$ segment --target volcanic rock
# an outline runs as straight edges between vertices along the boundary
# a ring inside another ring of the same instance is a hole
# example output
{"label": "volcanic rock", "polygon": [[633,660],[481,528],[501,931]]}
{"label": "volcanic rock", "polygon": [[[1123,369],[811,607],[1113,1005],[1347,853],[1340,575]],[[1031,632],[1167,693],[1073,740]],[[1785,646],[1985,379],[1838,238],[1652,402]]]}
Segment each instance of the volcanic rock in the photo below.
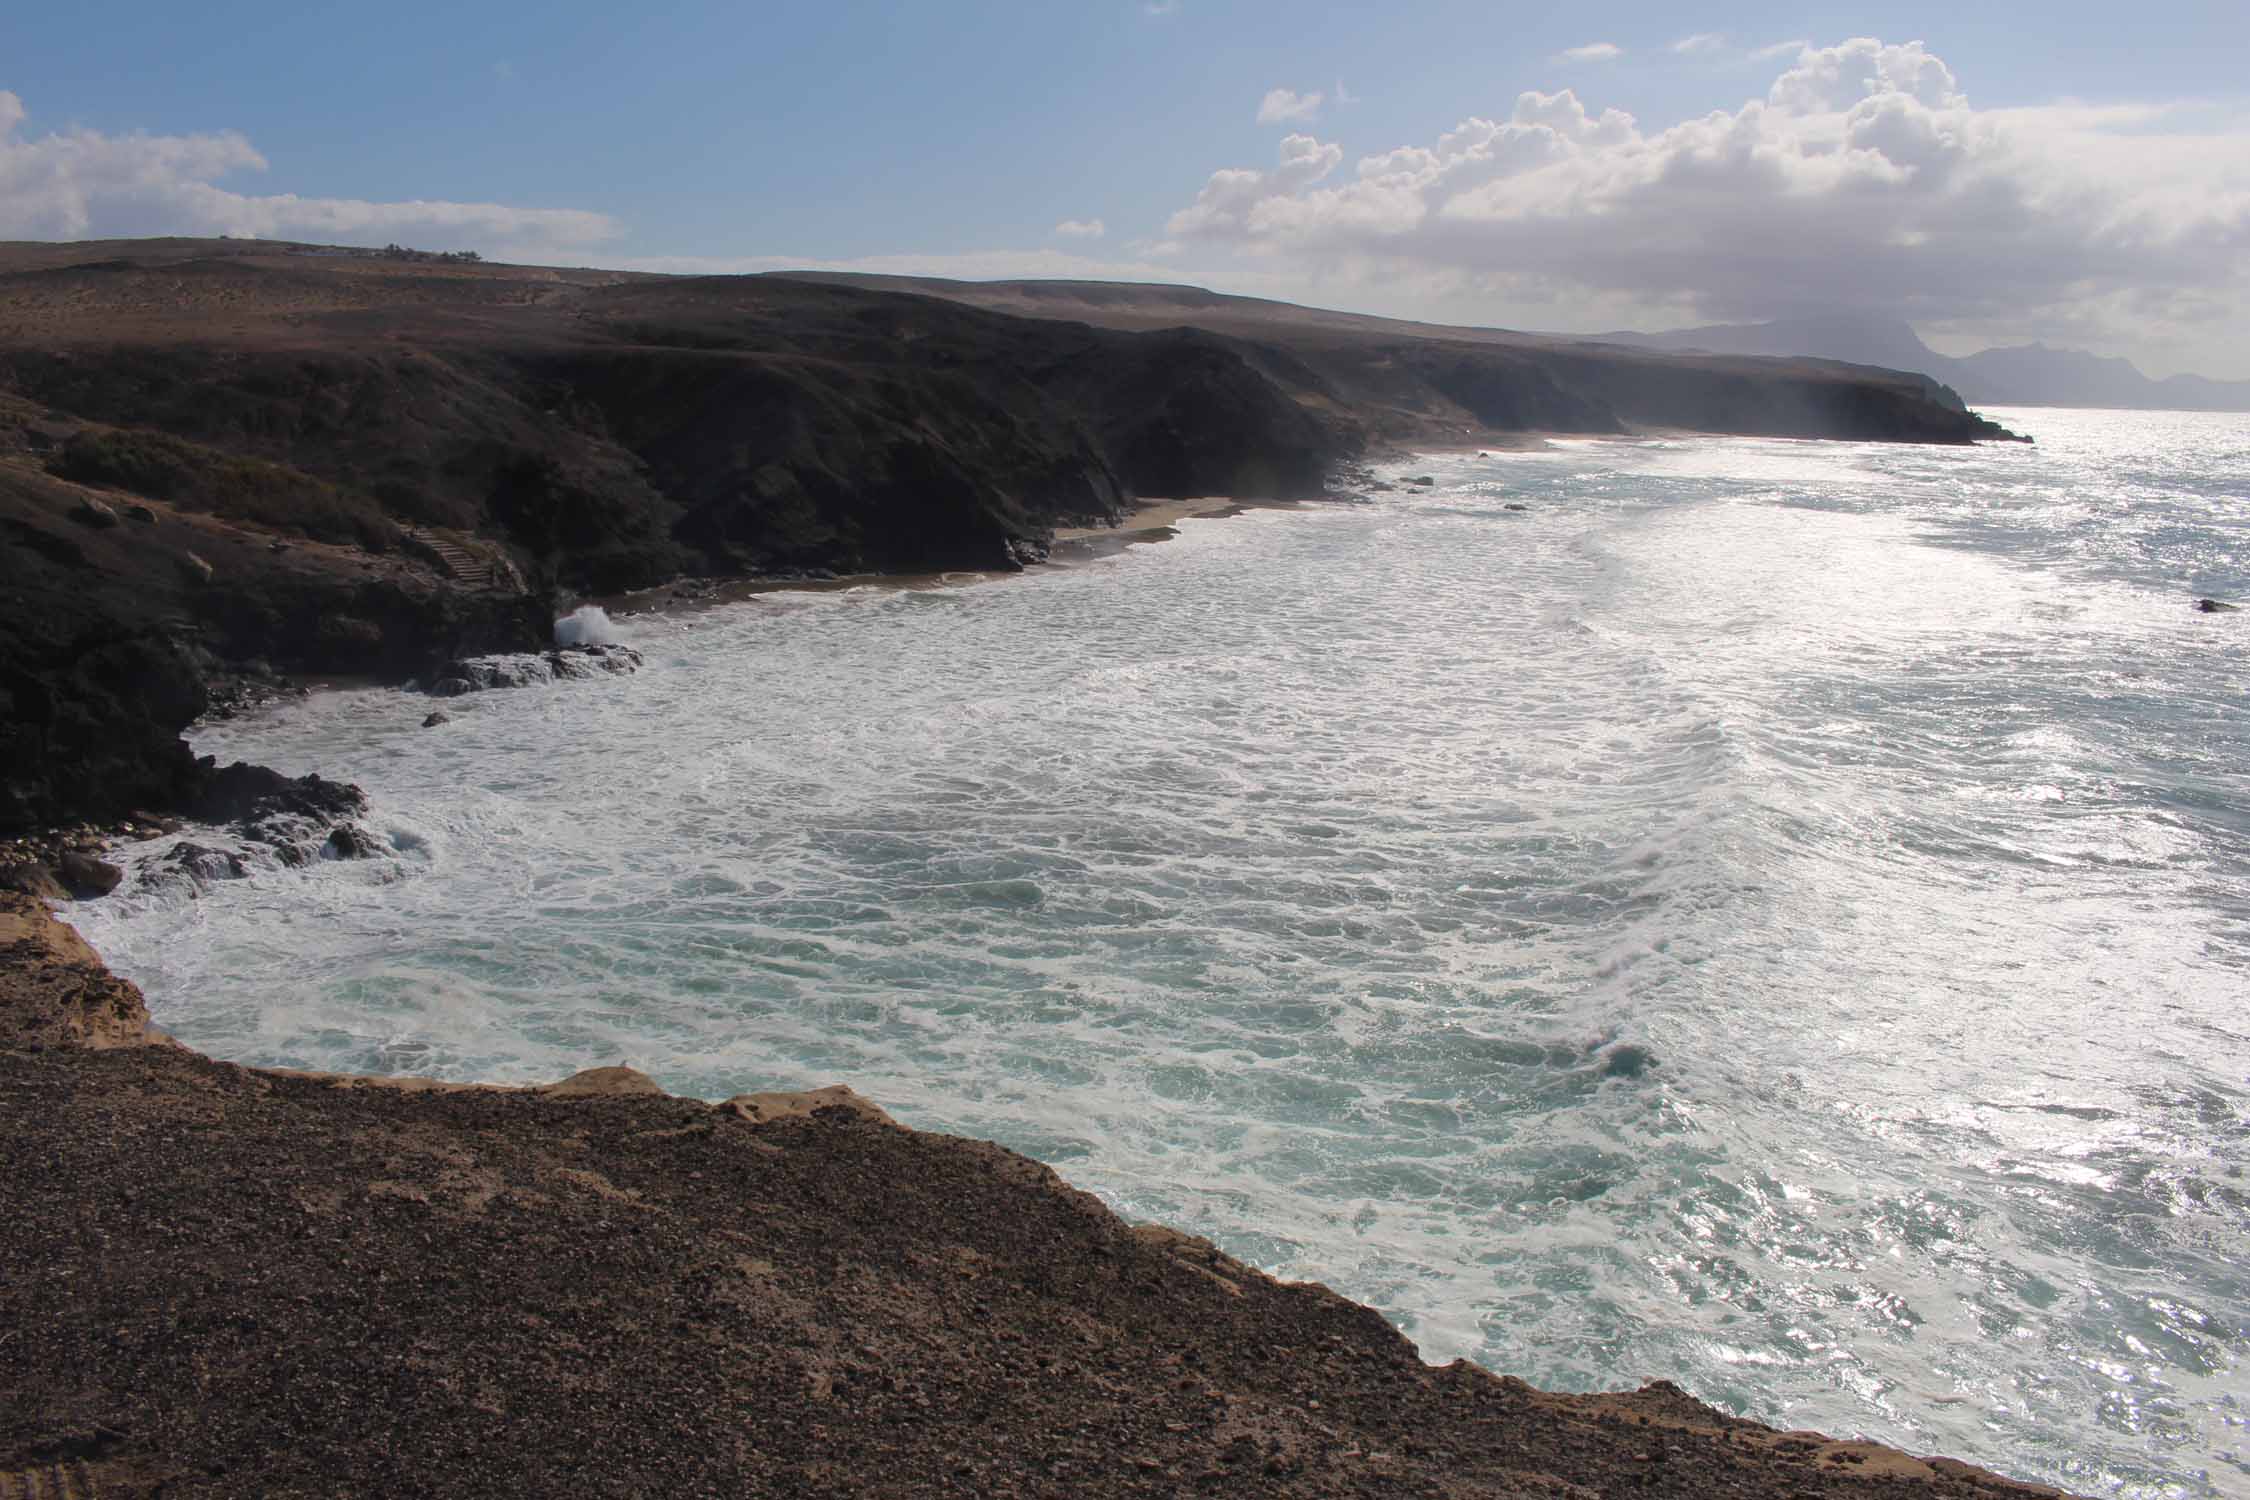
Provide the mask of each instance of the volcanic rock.
{"label": "volcanic rock", "polygon": [[70,849],[62,854],[58,862],[58,872],[62,881],[76,899],[87,899],[109,894],[122,881],[123,873],[117,866],[80,851]]}

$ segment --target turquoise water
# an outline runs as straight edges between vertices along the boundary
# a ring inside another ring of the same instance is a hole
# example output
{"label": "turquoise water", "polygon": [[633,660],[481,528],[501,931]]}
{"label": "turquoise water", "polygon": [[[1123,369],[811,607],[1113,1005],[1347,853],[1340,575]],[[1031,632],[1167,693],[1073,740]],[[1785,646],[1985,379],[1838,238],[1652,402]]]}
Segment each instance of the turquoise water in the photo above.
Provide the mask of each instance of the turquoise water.
{"label": "turquoise water", "polygon": [[425,732],[426,701],[387,692],[336,693],[198,734],[198,749],[360,781],[399,857],[91,904],[81,925],[184,1040],[239,1061],[523,1082],[622,1060],[696,1095],[847,1081],[914,1125],[992,1137],[1049,1161],[1126,1213],[1187,1227],[1284,1276],[1318,1279],[1386,1311],[1434,1360],[1462,1355],[1551,1386],[1607,1388],[1659,1377],[1761,1420],[1865,1435],[2102,1495],[2250,1494],[2250,615],[2196,614],[2196,596],[2250,597],[2250,418],[2028,410],[2002,416],[2040,444],[1945,450],[1705,439],[1570,442],[1539,453],[1429,457],[1393,471],[1438,480],[1345,504],[1186,522],[1180,539],[995,582],[770,596],[698,615],[623,622],[650,665],[636,677],[477,696]]}

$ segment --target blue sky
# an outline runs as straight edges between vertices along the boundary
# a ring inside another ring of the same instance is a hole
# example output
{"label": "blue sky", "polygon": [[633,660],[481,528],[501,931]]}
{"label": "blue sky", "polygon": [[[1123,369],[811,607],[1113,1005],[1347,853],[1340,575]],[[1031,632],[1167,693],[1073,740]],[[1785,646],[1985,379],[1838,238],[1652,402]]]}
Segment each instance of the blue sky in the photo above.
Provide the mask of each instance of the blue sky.
{"label": "blue sky", "polygon": [[[1,24],[0,235],[38,239],[177,230],[466,247],[518,259],[717,270],[819,262],[959,274],[1070,273],[1184,280],[1371,310],[1550,328],[1658,326],[1786,313],[1842,300],[1897,307],[1943,345],[2044,338],[2132,355],[2147,367],[2249,377],[2250,5],[1850,7],[1633,5],[1542,11],[1441,0],[1383,8],[1224,3],[645,5],[220,4],[118,4],[94,27],[56,7],[13,6]],[[1799,75],[1800,58],[1855,38],[1884,42]],[[1884,251],[1859,266],[1850,247],[1872,238]]]}

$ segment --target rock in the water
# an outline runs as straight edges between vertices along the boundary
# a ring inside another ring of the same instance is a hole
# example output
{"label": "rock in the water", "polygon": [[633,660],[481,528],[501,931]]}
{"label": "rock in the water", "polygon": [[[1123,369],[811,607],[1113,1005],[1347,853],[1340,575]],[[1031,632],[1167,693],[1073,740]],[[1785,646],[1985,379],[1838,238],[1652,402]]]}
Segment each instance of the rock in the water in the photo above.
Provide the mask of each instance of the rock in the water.
{"label": "rock in the water", "polygon": [[63,852],[58,863],[58,870],[63,883],[77,899],[88,899],[108,894],[122,881],[123,873],[119,867],[79,851],[71,850]]}
{"label": "rock in the water", "polygon": [[107,504],[90,496],[82,496],[69,513],[70,519],[81,524],[98,529],[105,529],[117,526],[121,522],[117,512]]}
{"label": "rock in the water", "polygon": [[42,864],[29,861],[0,867],[0,889],[14,890],[46,901],[60,901],[69,899],[69,893],[56,878],[54,872]]}
{"label": "rock in the water", "polygon": [[426,690],[431,696],[450,697],[472,692],[520,687],[566,679],[592,678],[604,673],[629,673],[638,669],[644,658],[630,647],[613,644],[592,644],[560,648],[539,655],[517,654],[464,658],[448,663]]}
{"label": "rock in the water", "polygon": [[322,849],[322,857],[334,859],[360,859],[374,857],[383,851],[381,844],[370,831],[356,824],[340,824],[331,831]]}
{"label": "rock in the water", "polygon": [[338,821],[363,812],[367,804],[363,793],[354,785],[326,780],[316,774],[291,779],[266,767],[237,762],[215,770],[213,757],[204,757],[198,764],[206,779],[191,811],[196,820],[214,823],[247,822],[281,812]]}
{"label": "rock in the water", "polygon": [[1631,1078],[1639,1077],[1656,1064],[1654,1056],[1647,1048],[1632,1043],[1613,1048],[1606,1057],[1602,1070],[1605,1076]]}
{"label": "rock in the water", "polygon": [[1511,512],[1526,512],[1529,508],[1526,504],[1515,502],[1509,502],[1504,505],[1504,509]]}
{"label": "rock in the water", "polygon": [[1434,486],[1435,481],[1433,476],[1424,475],[1406,479],[1406,483],[1417,486],[1426,487]]}
{"label": "rock in the water", "polygon": [[2199,612],[2210,613],[2239,612],[2240,606],[2209,598],[2201,598],[2196,601],[2195,607]]}
{"label": "rock in the water", "polygon": [[441,710],[434,710],[421,721],[421,727],[426,728],[436,727],[451,722],[451,716]]}
{"label": "rock in the water", "polygon": [[142,877],[144,883],[159,884],[170,878],[185,876],[198,885],[212,881],[245,878],[249,872],[248,864],[239,854],[190,842],[182,842],[169,851],[160,862],[143,868]]}

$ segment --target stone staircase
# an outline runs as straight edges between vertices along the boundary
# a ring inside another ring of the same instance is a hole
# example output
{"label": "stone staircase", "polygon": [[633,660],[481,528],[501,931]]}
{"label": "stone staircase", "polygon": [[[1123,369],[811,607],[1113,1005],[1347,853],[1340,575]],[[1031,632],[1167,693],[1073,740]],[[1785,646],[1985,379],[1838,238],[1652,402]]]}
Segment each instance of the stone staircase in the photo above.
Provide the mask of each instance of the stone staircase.
{"label": "stone staircase", "polygon": [[431,529],[408,527],[406,533],[418,547],[436,559],[447,576],[471,588],[521,593],[526,588],[519,573],[507,560],[488,553],[475,552]]}

